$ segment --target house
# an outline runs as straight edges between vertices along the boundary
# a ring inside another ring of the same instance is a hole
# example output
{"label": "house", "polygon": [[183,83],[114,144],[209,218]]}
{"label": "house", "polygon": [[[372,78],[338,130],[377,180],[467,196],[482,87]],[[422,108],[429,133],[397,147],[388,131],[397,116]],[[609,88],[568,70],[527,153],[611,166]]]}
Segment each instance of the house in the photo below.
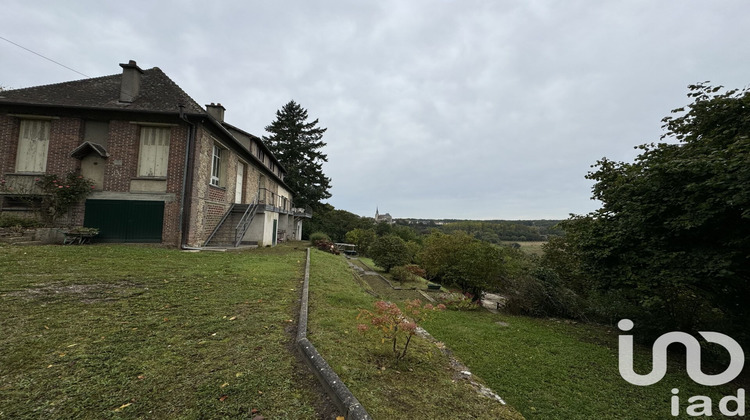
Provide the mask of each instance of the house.
{"label": "house", "polygon": [[225,107],[214,103],[201,107],[159,68],[143,70],[133,60],[121,65],[121,74],[0,92],[0,176],[8,187],[0,196],[0,213],[30,214],[34,197],[40,193],[33,180],[42,174],[65,174],[74,170],[94,181],[94,192],[61,221],[60,225],[80,225],[99,228],[98,240],[112,242],[152,242],[184,247],[235,246],[244,243],[274,245],[279,240],[301,239],[302,221],[312,216],[310,211],[293,207],[293,191],[284,183],[285,169],[258,137],[224,121]]}

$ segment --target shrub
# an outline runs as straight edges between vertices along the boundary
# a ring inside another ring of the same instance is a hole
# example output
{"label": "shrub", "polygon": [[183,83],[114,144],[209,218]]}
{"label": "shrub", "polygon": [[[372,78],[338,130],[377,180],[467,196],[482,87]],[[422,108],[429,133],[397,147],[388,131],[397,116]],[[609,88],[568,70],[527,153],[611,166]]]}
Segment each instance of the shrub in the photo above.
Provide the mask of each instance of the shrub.
{"label": "shrub", "polygon": [[[396,360],[402,360],[405,356],[411,339],[417,329],[417,323],[422,321],[435,310],[444,310],[445,306],[441,305],[435,306],[428,304],[423,306],[419,299],[406,302],[405,314],[395,303],[379,301],[374,304],[375,312],[361,309],[357,319],[366,319],[370,321],[370,325],[359,324],[357,328],[362,333],[372,332],[383,343],[390,342],[393,354]],[[403,349],[399,348],[398,341],[404,341]],[[371,324],[374,328],[370,329]]]}
{"label": "shrub", "polygon": [[331,239],[326,233],[322,232],[315,232],[310,234],[309,239],[311,243],[315,246],[316,242],[320,240],[324,240],[330,242],[331,242]]}
{"label": "shrub", "polygon": [[412,274],[419,277],[426,278],[426,270],[415,264],[410,264],[403,267]]}
{"label": "shrub", "polygon": [[562,285],[556,273],[548,268],[538,267],[527,274],[507,279],[503,284],[503,291],[507,299],[505,310],[510,313],[534,316],[559,316],[571,318],[582,318],[584,314],[584,307],[583,300],[570,289]]}
{"label": "shrub", "polygon": [[14,215],[8,214],[0,214],[0,228],[5,227],[12,227],[31,228],[40,227],[41,223],[37,220],[32,218],[22,217]]}
{"label": "shrub", "polygon": [[39,177],[36,182],[45,194],[43,208],[48,209],[48,212],[42,212],[43,217],[45,217],[47,222],[51,224],[59,217],[67,213],[71,208],[82,200],[91,193],[94,187],[94,183],[89,179],[82,176],[76,172],[68,172],[62,180],[56,174],[46,174]]}
{"label": "shrub", "polygon": [[396,266],[391,269],[390,273],[393,280],[397,281],[402,284],[406,282],[411,282],[416,280],[414,274],[408,270],[405,266]]}
{"label": "shrub", "polygon": [[475,300],[473,295],[466,293],[462,295],[449,295],[449,297],[443,297],[439,298],[440,301],[447,309],[461,311],[469,311],[478,309],[480,306],[479,300]]}
{"label": "shrub", "polygon": [[340,253],[338,249],[334,243],[329,240],[320,239],[315,241],[314,246],[318,249],[322,251],[329,252],[335,255],[339,255]]}

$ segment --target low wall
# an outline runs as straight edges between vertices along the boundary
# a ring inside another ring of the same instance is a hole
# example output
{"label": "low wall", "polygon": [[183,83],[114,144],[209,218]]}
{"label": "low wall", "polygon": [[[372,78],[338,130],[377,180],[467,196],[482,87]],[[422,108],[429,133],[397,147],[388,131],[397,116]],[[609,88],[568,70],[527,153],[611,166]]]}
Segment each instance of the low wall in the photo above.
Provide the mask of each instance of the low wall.
{"label": "low wall", "polygon": [[304,359],[328,394],[347,420],[372,420],[368,413],[315,348],[313,344],[306,338],[308,316],[309,294],[310,248],[307,248],[307,252],[302,296],[296,344]]}

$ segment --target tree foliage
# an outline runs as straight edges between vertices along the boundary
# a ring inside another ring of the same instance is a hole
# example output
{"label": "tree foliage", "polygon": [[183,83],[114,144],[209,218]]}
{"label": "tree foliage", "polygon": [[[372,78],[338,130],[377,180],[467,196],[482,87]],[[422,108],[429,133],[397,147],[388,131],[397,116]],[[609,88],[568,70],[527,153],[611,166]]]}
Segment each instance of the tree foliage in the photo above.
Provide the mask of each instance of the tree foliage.
{"label": "tree foliage", "polygon": [[363,217],[347,211],[338,209],[331,205],[326,203],[321,205],[314,211],[311,219],[305,223],[305,229],[303,229],[303,239],[305,239],[306,232],[315,232],[319,231],[328,234],[331,239],[335,242],[342,242],[346,240],[346,233],[357,228],[365,229],[372,228],[374,222],[372,218]]}
{"label": "tree foliage", "polygon": [[388,235],[377,238],[371,246],[369,252],[371,257],[376,264],[384,269],[388,272],[393,267],[407,264],[409,261],[406,242],[399,237],[394,235]]}
{"label": "tree foliage", "polygon": [[506,264],[506,270],[499,290],[506,298],[504,308],[507,312],[532,316],[556,316],[579,319],[585,317],[584,309],[585,303],[578,293],[574,292],[563,280],[564,270],[557,271],[547,266],[540,264],[539,258],[525,253],[517,249],[505,248],[504,253]]}
{"label": "tree foliage", "polygon": [[360,255],[369,255],[369,247],[373,244],[377,237],[373,228],[369,229],[356,228],[346,233],[345,238],[347,242],[356,245],[357,253]]}
{"label": "tree foliage", "polygon": [[429,278],[442,284],[458,286],[465,293],[471,294],[474,300],[480,299],[483,291],[493,291],[498,289],[503,268],[503,260],[502,251],[494,245],[475,239],[463,231],[448,235],[439,232],[435,232],[424,240],[424,245],[417,258],[421,267],[425,269]]}
{"label": "tree foliage", "polygon": [[322,167],[323,162],[327,162],[327,155],[320,150],[326,145],[321,139],[327,128],[318,128],[318,119],[308,123],[308,112],[293,100],[276,112],[276,120],[264,129],[271,135],[262,137],[269,148],[287,171],[285,181],[294,192],[294,202],[297,207],[310,206],[314,209],[318,207],[321,201],[332,196],[329,192],[331,179],[324,175]]}
{"label": "tree foliage", "polygon": [[642,152],[633,163],[614,162],[603,157],[586,177],[595,181],[592,197],[602,202],[601,208],[585,216],[575,216],[561,224],[567,234],[564,242],[554,243],[550,249],[569,253],[567,259],[556,256],[551,265],[566,265],[578,273],[568,280],[575,291],[582,292],[588,288],[600,298],[608,299],[610,307],[620,307],[617,316],[630,316],[654,328],[654,333],[674,329],[717,328],[747,338],[745,329],[749,314],[750,287],[750,92],[734,90],[721,93],[722,88],[704,84],[689,86],[692,103],[663,119],[666,142],[638,146]]}
{"label": "tree foliage", "polygon": [[492,243],[498,244],[504,241],[544,241],[550,236],[562,234],[555,227],[559,221],[550,220],[510,221],[493,220],[487,221],[481,221],[463,220],[461,221],[455,221],[436,227],[441,231],[445,233],[451,233],[459,231],[463,231],[473,236],[477,239]]}

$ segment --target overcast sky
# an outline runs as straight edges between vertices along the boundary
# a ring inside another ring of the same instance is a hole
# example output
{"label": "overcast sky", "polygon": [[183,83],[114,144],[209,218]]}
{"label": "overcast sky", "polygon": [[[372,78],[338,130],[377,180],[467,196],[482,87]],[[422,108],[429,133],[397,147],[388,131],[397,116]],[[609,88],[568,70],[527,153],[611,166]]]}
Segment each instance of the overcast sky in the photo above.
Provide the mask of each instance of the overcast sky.
{"label": "overcast sky", "polygon": [[[657,141],[662,133],[660,120],[673,109],[688,104],[687,85],[706,80],[732,88],[743,88],[750,84],[750,2],[745,0],[541,1],[413,1],[409,0],[345,1],[66,1],[4,0],[0,17],[0,36],[93,78],[122,72],[118,64],[133,59],[143,68],[159,67],[201,105],[217,101],[226,107],[226,121],[261,137],[281,106],[294,99],[325,127],[326,175],[332,178],[331,205],[364,216],[373,216],[376,208],[395,217],[481,219],[560,219],[594,210],[599,204],[590,200],[592,183],[583,177],[600,157],[632,162],[636,144]],[[0,87],[17,88],[76,80],[85,77],[0,39]]]}

